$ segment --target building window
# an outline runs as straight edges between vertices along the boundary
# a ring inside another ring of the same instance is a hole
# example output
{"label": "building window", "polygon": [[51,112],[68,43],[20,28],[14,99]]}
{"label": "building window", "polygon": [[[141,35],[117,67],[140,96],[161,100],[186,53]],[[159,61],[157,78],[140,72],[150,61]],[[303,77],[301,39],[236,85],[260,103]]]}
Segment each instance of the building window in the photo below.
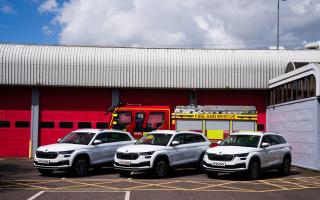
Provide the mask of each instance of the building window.
{"label": "building window", "polygon": [[298,79],[300,80],[297,80],[297,99],[299,99],[303,98],[303,83],[302,79]]}
{"label": "building window", "polygon": [[54,122],[40,122],[40,128],[54,128]]}
{"label": "building window", "polygon": [[310,79],[310,97],[311,97],[315,96],[316,90],[316,84],[315,77],[312,75]]}
{"label": "building window", "polygon": [[104,122],[97,122],[96,124],[96,128],[100,129],[104,129],[108,128],[108,123]]}
{"label": "building window", "polygon": [[10,126],[10,122],[8,121],[0,121],[0,128],[9,128]]}
{"label": "building window", "polygon": [[297,80],[295,80],[294,82],[293,80],[292,92],[293,90],[292,99],[292,100],[296,100],[297,98],[297,93],[298,87]]}
{"label": "building window", "polygon": [[60,122],[59,124],[59,128],[73,128],[73,122]]}
{"label": "building window", "polygon": [[78,122],[78,128],[91,128],[91,122]]}
{"label": "building window", "polygon": [[30,124],[30,122],[28,121],[16,121],[15,123],[15,127],[18,128],[29,128]]}

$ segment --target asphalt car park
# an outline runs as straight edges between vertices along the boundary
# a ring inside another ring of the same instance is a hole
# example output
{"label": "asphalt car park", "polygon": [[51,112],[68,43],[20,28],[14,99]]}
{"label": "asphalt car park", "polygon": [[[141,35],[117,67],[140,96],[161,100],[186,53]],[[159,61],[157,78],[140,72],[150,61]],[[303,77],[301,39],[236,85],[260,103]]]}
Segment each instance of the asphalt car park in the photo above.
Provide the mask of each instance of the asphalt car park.
{"label": "asphalt car park", "polygon": [[77,178],[71,177],[64,172],[55,173],[51,176],[41,176],[38,172],[32,165],[32,161],[27,159],[2,159],[0,162],[0,199],[26,199],[31,200],[52,199],[67,200],[80,199],[138,199],[196,199],[210,199],[214,198],[229,199],[288,199],[292,200],[297,199],[318,199],[320,192],[320,172],[293,167],[291,175],[287,176],[282,176],[276,171],[267,171],[262,174],[259,180],[250,181],[243,178],[242,174],[219,174],[219,176],[213,179],[209,179],[206,175],[198,172],[193,169],[180,169],[175,171],[169,177],[162,179],[153,179],[148,174],[142,173],[135,173],[129,178],[121,178],[113,168],[102,168],[98,170],[90,170],[88,176]]}

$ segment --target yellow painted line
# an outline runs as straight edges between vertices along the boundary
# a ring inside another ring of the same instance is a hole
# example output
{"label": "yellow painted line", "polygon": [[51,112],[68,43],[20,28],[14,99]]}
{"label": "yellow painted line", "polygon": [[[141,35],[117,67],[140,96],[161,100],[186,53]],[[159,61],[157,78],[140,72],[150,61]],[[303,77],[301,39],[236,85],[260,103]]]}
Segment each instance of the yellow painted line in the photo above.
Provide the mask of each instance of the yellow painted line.
{"label": "yellow painted line", "polygon": [[269,181],[260,180],[259,182],[261,182],[267,185],[272,185],[270,186],[278,187],[278,188],[287,190],[288,188],[278,185],[271,183],[267,182]]}
{"label": "yellow painted line", "polygon": [[16,182],[6,181],[9,183],[19,185],[31,187],[42,189],[46,190],[50,188],[45,187],[37,186],[29,184],[25,184]]}
{"label": "yellow painted line", "polygon": [[[298,186],[300,188],[308,188],[306,186],[295,183],[283,180],[279,179],[279,181],[285,183]],[[291,187],[290,189],[292,189]]]}
{"label": "yellow painted line", "polygon": [[167,182],[158,184],[154,183],[155,184],[149,184],[137,186],[129,187],[125,189],[127,190],[131,190],[133,189],[146,187],[157,186],[169,188],[174,189],[182,189],[183,191],[183,188],[176,187],[166,186],[164,185],[169,184],[180,182],[182,181],[170,181],[172,182]]}
{"label": "yellow painted line", "polygon": [[[107,188],[115,190],[119,189],[118,188],[105,186],[94,184],[83,183],[74,181],[67,180],[63,180],[70,183],[79,184],[81,184],[77,187],[88,186],[99,187],[103,188]],[[56,188],[57,189],[61,189],[70,187],[72,186],[68,186],[64,187]],[[102,184],[104,183],[99,183]]]}
{"label": "yellow painted line", "polygon": [[201,190],[212,187],[218,187],[223,186],[228,184],[232,184],[232,182],[228,182],[224,183],[216,185],[206,184],[208,185],[203,187],[192,189],[190,189],[194,191],[195,190]]}
{"label": "yellow painted line", "polygon": [[308,181],[304,179],[296,179],[305,183],[306,183],[314,185],[319,185],[320,187],[320,182],[316,182]]}

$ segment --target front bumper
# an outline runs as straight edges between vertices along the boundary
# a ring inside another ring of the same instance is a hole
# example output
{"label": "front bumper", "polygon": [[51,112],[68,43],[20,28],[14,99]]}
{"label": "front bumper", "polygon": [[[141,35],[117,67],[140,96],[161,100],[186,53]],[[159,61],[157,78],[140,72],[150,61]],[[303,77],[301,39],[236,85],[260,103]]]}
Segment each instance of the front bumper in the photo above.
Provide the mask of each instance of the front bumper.
{"label": "front bumper", "polygon": [[147,171],[151,169],[150,164],[150,162],[144,162],[136,164],[124,165],[122,165],[117,162],[115,162],[114,165],[115,169],[121,170],[136,171]]}
{"label": "front bumper", "polygon": [[203,168],[205,171],[209,171],[224,172],[230,172],[245,171],[246,169],[246,164],[244,163],[242,163],[231,165],[226,164],[225,166],[214,166],[208,163],[203,162],[205,163],[203,163]]}
{"label": "front bumper", "polygon": [[[153,156],[148,158],[147,158],[144,156],[140,156],[136,159],[134,160],[130,160],[120,159],[115,156],[114,161],[114,165],[115,169],[121,170],[138,171],[147,171],[151,169],[152,167],[152,161],[151,161]],[[127,164],[122,164],[125,163]]]}
{"label": "front bumper", "polygon": [[235,157],[233,160],[229,161],[218,161],[210,160],[209,161],[208,156],[205,156],[203,161],[203,169],[206,171],[225,172],[234,172],[243,171],[247,170],[246,158],[242,159],[244,158]]}
{"label": "front bumper", "polygon": [[47,164],[41,163],[37,163],[39,162],[34,161],[34,167],[41,169],[45,169],[60,170],[70,168],[69,162],[68,160],[66,161],[62,161],[53,163],[53,162]]}
{"label": "front bumper", "polygon": [[49,159],[39,158],[35,155],[34,159],[34,163],[33,163],[35,168],[43,169],[58,170],[64,170],[70,168],[72,165],[72,161],[71,163],[72,158],[70,156],[66,157],[63,156],[65,155],[59,155],[55,158],[53,159]]}

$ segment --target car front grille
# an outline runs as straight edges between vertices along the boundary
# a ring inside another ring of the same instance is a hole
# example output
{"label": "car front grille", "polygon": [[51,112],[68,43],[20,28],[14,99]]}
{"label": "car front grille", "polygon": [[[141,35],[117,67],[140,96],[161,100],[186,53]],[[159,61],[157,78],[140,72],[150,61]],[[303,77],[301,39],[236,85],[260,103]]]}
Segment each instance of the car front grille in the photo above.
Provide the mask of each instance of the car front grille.
{"label": "car front grille", "polygon": [[209,160],[218,161],[232,161],[234,157],[233,155],[224,155],[212,154],[208,154],[208,158]]}
{"label": "car front grille", "polygon": [[116,155],[118,159],[130,160],[134,160],[138,159],[139,155],[138,153],[117,153]]}
{"label": "car front grille", "polygon": [[56,152],[47,152],[37,151],[36,154],[37,158],[53,159],[55,159],[58,155],[58,153]]}

